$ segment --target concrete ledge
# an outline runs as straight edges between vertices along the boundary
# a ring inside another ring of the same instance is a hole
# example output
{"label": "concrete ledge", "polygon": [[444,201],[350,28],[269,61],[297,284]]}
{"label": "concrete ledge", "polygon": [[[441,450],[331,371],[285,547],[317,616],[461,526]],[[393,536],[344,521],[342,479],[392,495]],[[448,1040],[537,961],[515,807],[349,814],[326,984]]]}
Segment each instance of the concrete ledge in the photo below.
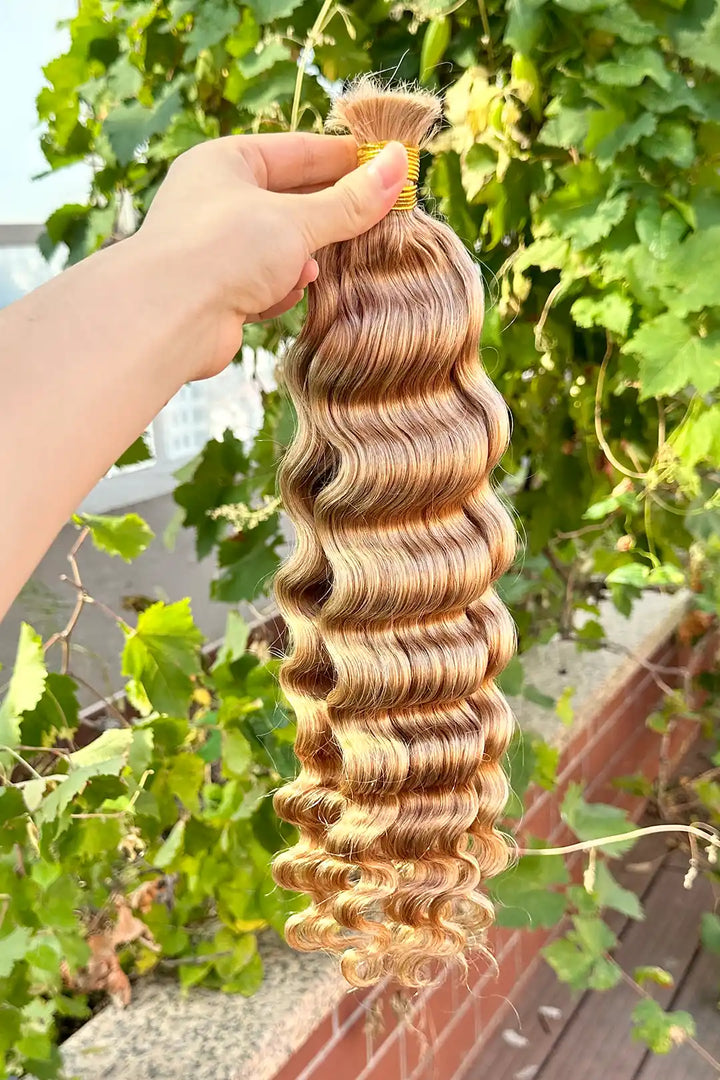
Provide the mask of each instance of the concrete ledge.
{"label": "concrete ledge", "polygon": [[[294,954],[271,933],[261,937],[261,951],[265,965],[265,981],[255,997],[247,999],[195,988],[184,998],[175,981],[152,979],[136,983],[134,1001],[126,1011],[107,1008],[66,1041],[62,1049],[67,1072],[80,1080],[272,1080],[301,1047],[304,1060],[308,1037],[321,1025],[323,1037],[310,1041],[338,1041],[344,1014],[360,1000],[348,992],[333,963],[324,957]],[[572,642],[554,642],[529,652],[524,659],[527,681],[555,698],[567,687],[574,688],[575,721],[566,729],[552,713],[519,698],[514,701],[520,725],[563,747],[607,709],[609,703],[672,635],[687,605],[686,595],[646,595],[627,620],[607,605],[601,617],[609,639],[629,652],[602,650],[579,653]],[[299,1059],[287,1068],[294,1075],[305,1075]]]}

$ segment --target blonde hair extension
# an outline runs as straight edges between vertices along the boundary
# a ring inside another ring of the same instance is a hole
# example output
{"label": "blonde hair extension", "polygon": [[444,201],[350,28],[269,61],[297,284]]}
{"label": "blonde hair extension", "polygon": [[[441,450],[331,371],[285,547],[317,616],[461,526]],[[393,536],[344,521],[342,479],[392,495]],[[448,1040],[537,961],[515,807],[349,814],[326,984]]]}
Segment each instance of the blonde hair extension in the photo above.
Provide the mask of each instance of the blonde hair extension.
{"label": "blonde hair extension", "polygon": [[[490,477],[509,441],[508,409],[482,368],[479,352],[484,297],[479,272],[453,230],[414,205],[414,193],[406,191],[402,204],[364,236],[319,251],[320,276],[309,292],[308,318],[285,364],[285,378],[298,413],[298,433],[281,470],[281,493],[297,534],[296,549],[277,577],[277,595],[294,643],[281,679],[297,715],[299,776],[275,795],[276,811],[300,830],[298,844],[276,858],[274,872],[279,885],[309,894],[311,904],[287,923],[288,942],[298,949],[326,949],[338,956],[350,984],[367,985],[389,975],[407,986],[422,986],[481,943],[494,911],[480,884],[506,867],[510,850],[495,826],[509,792],[501,763],[513,729],[512,715],[494,680],[516,648],[513,623],[492,587],[515,557],[515,532],[509,515],[492,489]],[[364,77],[336,102],[329,124],[350,131],[367,157],[387,139],[421,148],[440,119],[440,103],[429,93],[386,90]]]}

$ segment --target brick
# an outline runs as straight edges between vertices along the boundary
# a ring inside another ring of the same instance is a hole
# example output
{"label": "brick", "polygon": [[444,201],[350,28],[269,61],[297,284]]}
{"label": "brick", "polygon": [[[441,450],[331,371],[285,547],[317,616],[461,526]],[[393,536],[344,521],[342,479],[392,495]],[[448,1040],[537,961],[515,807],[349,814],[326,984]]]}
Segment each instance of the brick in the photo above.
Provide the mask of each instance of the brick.
{"label": "brick", "polygon": [[307,1080],[357,1080],[368,1064],[367,1041],[364,1023],[362,1019],[347,1028],[340,1038],[336,1040],[323,1058],[315,1066]]}
{"label": "brick", "polygon": [[443,1032],[441,1040],[434,1046],[433,1062],[435,1069],[435,1076],[444,1080],[454,1080],[467,1058],[477,1047],[474,1010],[470,1001],[464,1011],[459,1014],[454,1024]]}
{"label": "brick", "polygon": [[401,1075],[401,1049],[400,1032],[395,1030],[392,1037],[386,1041],[380,1054],[375,1054],[370,1061],[366,1071],[361,1074],[360,1080],[398,1080]]}
{"label": "brick", "polygon": [[333,1033],[332,1017],[328,1017],[314,1030],[306,1041],[295,1052],[289,1061],[275,1076],[273,1080],[295,1080],[311,1062],[315,1058],[320,1055]]}
{"label": "brick", "polygon": [[554,794],[543,792],[537,798],[532,800],[518,830],[519,837],[523,841],[529,836],[535,836],[543,839],[549,836],[560,820],[559,806]]}
{"label": "brick", "polygon": [[334,1025],[336,1031],[343,1026],[362,1009],[369,995],[368,991],[364,989],[349,991],[342,1000],[338,1003],[333,1011],[334,1015]]}

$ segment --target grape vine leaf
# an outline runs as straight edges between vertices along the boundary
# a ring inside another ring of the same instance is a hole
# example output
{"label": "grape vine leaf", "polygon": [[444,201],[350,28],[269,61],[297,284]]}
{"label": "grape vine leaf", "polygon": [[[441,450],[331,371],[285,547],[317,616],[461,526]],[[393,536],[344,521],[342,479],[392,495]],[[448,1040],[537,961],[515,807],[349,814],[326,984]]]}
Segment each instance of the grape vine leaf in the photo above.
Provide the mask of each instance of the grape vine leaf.
{"label": "grape vine leaf", "polygon": [[[627,817],[624,811],[617,807],[608,804],[586,802],[582,795],[582,789],[579,784],[571,783],[568,788],[561,807],[562,818],[580,840],[595,840],[605,836],[615,835],[634,830],[635,826]],[[618,841],[605,847],[599,844],[599,849],[611,855],[616,855],[629,851],[634,841]]]}
{"label": "grape vine leaf", "polygon": [[45,665],[41,637],[27,624],[22,622],[19,638],[15,662],[7,693],[0,707],[0,744],[11,747],[18,742],[20,737],[20,718],[24,712],[34,709],[42,697],[47,678],[47,670]]}
{"label": "grape vine leaf", "polygon": [[670,311],[645,323],[623,347],[622,352],[639,356],[640,399],[670,395],[689,385],[694,385],[698,393],[707,393],[720,384],[720,331],[713,331],[704,336],[697,333],[681,318]]}
{"label": "grape vine leaf", "polygon": [[632,1035],[634,1040],[643,1042],[656,1054],[667,1054],[675,1047],[684,1043],[689,1036],[695,1036],[695,1022],[690,1013],[682,1010],[667,1013],[655,999],[648,997],[638,1002],[632,1013],[633,1028]]}
{"label": "grape vine leaf", "polygon": [[122,663],[123,673],[139,685],[152,706],[159,711],[173,715],[184,715],[193,689],[192,677],[200,674],[199,647],[202,641],[202,634],[193,622],[188,598],[169,605],[160,602],[154,604],[139,615],[137,627],[129,632],[123,652]]}
{"label": "grape vine leaf", "polygon": [[119,106],[108,115],[104,122],[103,127],[119,165],[124,166],[129,164],[133,159],[136,149],[144,143],[153,135],[165,131],[173,117],[181,109],[181,98],[180,89],[170,84],[162,97],[151,109],[137,102]]}
{"label": "grape vine leaf", "polygon": [[136,513],[115,516],[97,515],[85,513],[75,516],[76,523],[89,528],[93,543],[96,548],[112,556],[118,556],[129,563],[148,547],[155,535],[147,523]]}

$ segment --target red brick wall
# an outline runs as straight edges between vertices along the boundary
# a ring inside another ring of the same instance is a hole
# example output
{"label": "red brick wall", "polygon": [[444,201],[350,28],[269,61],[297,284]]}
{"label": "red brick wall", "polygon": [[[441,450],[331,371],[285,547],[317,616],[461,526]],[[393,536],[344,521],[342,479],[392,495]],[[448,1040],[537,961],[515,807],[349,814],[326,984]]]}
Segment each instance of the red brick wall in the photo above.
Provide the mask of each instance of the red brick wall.
{"label": "red brick wall", "polygon": [[[539,961],[539,951],[555,931],[492,929],[489,943],[498,963],[498,974],[488,969],[488,962],[478,961],[464,983],[457,976],[447,977],[441,985],[415,994],[382,986],[363,992],[349,992],[282,1069],[274,1080],[460,1080],[479,1055],[482,1043],[500,1023]],[[643,722],[664,696],[651,671],[640,666],[628,681],[622,684],[590,723],[572,735],[561,756],[557,788],[553,792],[531,791],[519,838],[532,835],[558,846],[574,839],[560,820],[559,808],[569,782],[583,782],[588,800],[613,802],[638,817],[644,809],[643,799],[616,791],[609,782],[617,775],[644,772],[648,777],[657,776],[659,739]],[[696,736],[697,725],[687,720],[677,724],[669,740],[668,759],[678,763]],[[689,660],[670,640],[658,649],[650,662],[673,668]],[[709,643],[693,656],[693,666],[705,666],[716,643]],[[584,857],[578,856],[572,869],[580,874]]]}

